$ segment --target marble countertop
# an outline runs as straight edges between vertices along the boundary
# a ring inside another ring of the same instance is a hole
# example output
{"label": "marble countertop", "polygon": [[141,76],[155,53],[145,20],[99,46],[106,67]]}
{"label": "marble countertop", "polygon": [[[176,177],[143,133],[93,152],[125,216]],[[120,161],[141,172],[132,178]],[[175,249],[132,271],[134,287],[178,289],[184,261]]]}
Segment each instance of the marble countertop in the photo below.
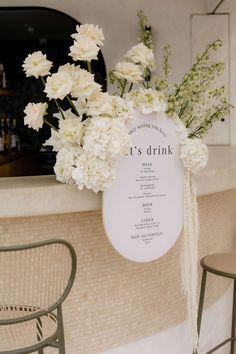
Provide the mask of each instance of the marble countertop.
{"label": "marble countertop", "polygon": [[[56,214],[61,213],[79,212],[100,209],[102,205],[102,193],[96,194],[88,190],[78,191],[75,186],[67,185],[62,184],[56,181],[55,176],[29,176],[27,177],[14,177],[0,178],[0,217],[11,217]],[[236,146],[211,146],[209,149],[209,159],[207,167],[200,173],[196,177],[198,192],[198,196],[210,194],[236,188]]]}

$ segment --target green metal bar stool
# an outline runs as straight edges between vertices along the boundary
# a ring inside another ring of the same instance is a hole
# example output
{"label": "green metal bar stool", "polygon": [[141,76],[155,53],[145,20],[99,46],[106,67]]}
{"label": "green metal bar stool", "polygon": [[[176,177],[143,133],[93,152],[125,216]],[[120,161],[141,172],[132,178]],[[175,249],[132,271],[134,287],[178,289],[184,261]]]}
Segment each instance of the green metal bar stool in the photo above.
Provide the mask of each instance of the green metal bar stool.
{"label": "green metal bar stool", "polygon": [[198,317],[197,321],[198,329],[198,334],[200,335],[201,322],[202,318],[203,307],[205,292],[207,276],[207,272],[223,277],[234,279],[233,296],[232,314],[231,331],[231,336],[207,352],[206,354],[210,354],[216,351],[223,346],[229,342],[231,342],[230,350],[230,354],[234,354],[236,336],[235,335],[236,306],[236,253],[221,253],[219,254],[214,254],[206,256],[202,258],[200,263],[203,269],[201,286],[199,302]]}
{"label": "green metal bar stool", "polygon": [[14,246],[0,247],[0,354],[26,354],[33,353],[44,354],[47,347],[55,348],[59,354],[66,354],[62,310],[62,304],[68,295],[75,280],[77,260],[76,254],[74,249],[70,243],[61,239],[52,239],[30,244]]}

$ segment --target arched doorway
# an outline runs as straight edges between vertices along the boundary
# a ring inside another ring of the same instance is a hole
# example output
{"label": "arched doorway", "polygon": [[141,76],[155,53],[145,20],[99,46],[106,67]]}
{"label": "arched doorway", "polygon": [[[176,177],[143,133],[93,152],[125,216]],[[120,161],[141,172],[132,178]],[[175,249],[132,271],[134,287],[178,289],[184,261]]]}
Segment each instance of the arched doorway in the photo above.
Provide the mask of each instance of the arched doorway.
{"label": "arched doorway", "polygon": [[[49,60],[53,62],[55,72],[59,66],[68,62],[72,63],[72,59],[68,56],[69,48],[72,44],[71,34],[75,32],[78,21],[63,13],[52,9],[41,7],[2,7],[0,10],[0,60],[5,72],[5,81],[0,89],[0,114],[1,118],[7,116],[7,126],[9,138],[12,130],[13,119],[16,123],[16,130],[20,140],[20,151],[11,151],[10,144],[5,152],[0,154],[0,176],[44,174],[52,174],[55,156],[51,151],[40,151],[43,143],[49,136],[49,129],[46,127],[38,133],[24,126],[23,119],[24,114],[23,111],[28,102],[39,102],[42,98],[43,93],[41,81],[31,78],[25,78],[22,68],[22,63],[27,55],[39,50],[46,54]],[[102,54],[100,51],[98,61],[94,61],[93,66],[93,71],[95,75],[95,80],[102,85],[104,92],[106,89],[106,69]],[[1,166],[8,163],[17,165],[17,168],[2,169]],[[49,111],[53,113],[54,108],[52,103]],[[26,164],[22,161],[26,159]],[[80,63],[82,67],[84,63]],[[3,127],[1,127],[3,135]],[[21,162],[16,160],[21,159]],[[33,154],[32,158],[29,157]]]}

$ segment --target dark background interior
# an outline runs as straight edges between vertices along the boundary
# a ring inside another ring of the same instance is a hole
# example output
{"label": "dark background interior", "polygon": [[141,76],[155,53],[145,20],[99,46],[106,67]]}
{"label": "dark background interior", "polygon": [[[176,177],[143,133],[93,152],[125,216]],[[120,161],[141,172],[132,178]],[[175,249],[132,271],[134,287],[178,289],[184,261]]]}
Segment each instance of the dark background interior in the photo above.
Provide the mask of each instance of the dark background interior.
{"label": "dark background interior", "polygon": [[[23,62],[27,55],[39,50],[46,54],[48,59],[54,63],[52,71],[57,71],[58,66],[74,61],[68,56],[69,48],[73,42],[71,36],[76,30],[77,21],[69,16],[58,11],[46,8],[36,7],[5,7],[0,9],[0,63],[3,63],[6,74],[7,84],[7,88],[13,92],[12,96],[0,96],[0,114],[5,111],[9,111],[16,119],[17,129],[20,139],[21,152],[38,152],[37,159],[38,169],[35,171],[24,171],[16,174],[49,174],[53,173],[53,166],[55,162],[55,154],[50,151],[42,151],[42,144],[50,135],[50,130],[46,126],[38,132],[24,126],[23,119],[24,114],[23,111],[28,102],[40,102],[45,100],[42,83],[38,80],[34,78],[26,78],[22,68]],[[106,70],[104,60],[100,51],[98,61],[93,61],[92,66],[96,81],[102,85],[105,92],[106,88]],[[52,115],[57,109],[51,101],[48,112]],[[83,63],[76,62],[79,64],[83,67]]]}

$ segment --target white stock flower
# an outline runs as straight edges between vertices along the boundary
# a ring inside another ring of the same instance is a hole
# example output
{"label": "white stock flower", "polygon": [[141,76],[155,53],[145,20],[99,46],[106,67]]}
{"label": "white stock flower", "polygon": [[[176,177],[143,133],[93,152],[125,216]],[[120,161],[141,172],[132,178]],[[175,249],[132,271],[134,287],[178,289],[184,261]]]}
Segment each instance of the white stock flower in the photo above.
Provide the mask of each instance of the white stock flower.
{"label": "white stock flower", "polygon": [[88,38],[92,40],[98,45],[100,46],[103,45],[104,36],[103,33],[102,29],[99,29],[97,25],[96,26],[92,24],[86,24],[82,25],[77,25],[76,27],[77,33],[72,34],[71,37],[77,41],[80,39],[80,36],[83,36]]}
{"label": "white stock flower", "polygon": [[118,62],[113,73],[118,79],[125,79],[129,82],[133,83],[137,83],[143,80],[142,75],[142,73],[138,65],[132,63],[126,62]]}
{"label": "white stock flower", "polygon": [[111,103],[111,96],[107,93],[97,91],[91,95],[87,103],[88,107],[87,114],[92,117],[95,116],[112,117],[113,113],[113,109]]}
{"label": "white stock flower", "polygon": [[148,114],[152,112],[164,112],[167,108],[167,104],[165,100],[165,96],[160,92],[156,90],[150,89],[152,88],[146,89],[140,88],[139,90],[135,90],[125,96],[127,97],[125,98],[129,99],[133,101],[135,107],[140,109],[143,114]]}
{"label": "white stock flower", "polygon": [[43,123],[43,118],[46,113],[46,111],[48,107],[47,103],[27,103],[29,104],[25,107],[24,112],[26,115],[24,118],[24,124],[27,125],[37,131],[42,127]]}
{"label": "white stock flower", "polygon": [[75,164],[75,161],[77,157],[77,151],[74,149],[67,149],[63,148],[58,151],[56,158],[56,162],[54,167],[54,171],[56,175],[56,179],[62,183],[73,184],[74,182],[72,178],[72,172],[74,168]]}
{"label": "white stock flower", "polygon": [[25,71],[26,77],[35,76],[33,77],[37,78],[40,76],[50,75],[50,70],[52,66],[52,62],[47,60],[46,55],[44,55],[41,51],[37,51],[27,56],[22,66],[24,71]]}
{"label": "white stock flower", "polygon": [[97,56],[100,49],[94,41],[85,36],[79,35],[78,34],[76,42],[75,40],[74,43],[70,48],[70,52],[69,55],[71,56],[74,61],[81,60],[85,61],[89,61],[89,62],[94,59],[97,59]]}
{"label": "white stock flower", "polygon": [[84,143],[83,146],[85,152],[91,153],[95,156],[105,160],[106,159],[115,159],[119,158],[128,153],[131,143],[130,137],[127,132],[127,130],[123,123],[119,119],[113,118],[93,117],[90,122],[86,128],[83,140]]}
{"label": "white stock flower", "polygon": [[48,76],[46,83],[44,91],[49,99],[64,99],[66,95],[68,95],[70,92],[73,84],[73,80],[71,79],[69,74],[65,72],[58,72],[49,77]]}
{"label": "white stock flower", "polygon": [[181,154],[180,158],[183,160],[183,164],[186,169],[193,173],[196,173],[203,169],[207,164],[208,158],[208,150],[207,146],[203,143],[202,143],[201,139],[196,138],[194,139],[187,138],[181,142]]}
{"label": "white stock flower", "polygon": [[104,160],[94,156],[93,153],[85,152],[78,157],[76,161],[76,168],[72,171],[72,176],[79,190],[81,190],[85,187],[91,189],[95,192],[102,191],[106,188],[110,186],[114,180],[116,176],[116,170],[113,162],[109,160]]}
{"label": "white stock flower", "polygon": [[119,120],[121,120],[126,127],[129,127],[132,123],[134,119],[134,115],[133,104],[131,101],[127,101],[122,98],[118,96],[112,96],[111,101],[111,102],[113,109],[113,116],[119,118]]}
{"label": "white stock flower", "polygon": [[155,69],[155,62],[153,50],[148,48],[147,46],[142,43],[139,43],[131,48],[127,53],[125,56],[126,59],[131,62],[139,65],[143,68]]}

